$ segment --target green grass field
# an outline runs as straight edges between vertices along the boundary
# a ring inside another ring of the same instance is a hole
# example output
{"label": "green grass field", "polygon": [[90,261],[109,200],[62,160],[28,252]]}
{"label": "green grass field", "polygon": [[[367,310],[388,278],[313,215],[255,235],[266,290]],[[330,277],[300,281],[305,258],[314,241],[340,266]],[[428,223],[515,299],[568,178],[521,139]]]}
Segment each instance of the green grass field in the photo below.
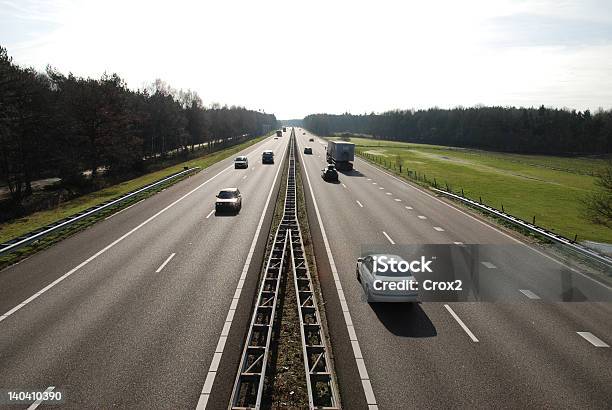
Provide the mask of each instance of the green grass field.
{"label": "green grass field", "polygon": [[259,137],[231,147],[181,163],[142,176],[68,201],[53,209],[34,213],[25,217],[6,223],[0,224],[0,242],[14,238],[51,223],[55,221],[66,217],[146,185],[182,170],[184,166],[206,168],[217,162],[229,157],[246,148],[260,141],[266,137]]}
{"label": "green grass field", "polygon": [[535,216],[538,225],[570,238],[577,234],[579,240],[590,240],[600,242],[612,243],[612,230],[592,223],[585,219],[581,200],[596,189],[594,175],[606,165],[606,160],[580,157],[561,157],[511,154],[459,148],[387,141],[353,137],[350,141],[356,144],[359,152],[389,168],[398,174],[401,163],[403,175],[409,170],[425,176],[430,181],[436,180],[439,187],[448,184],[455,192],[463,190],[466,196],[478,200],[481,196],[484,203],[499,209],[503,206],[506,212],[529,221]]}

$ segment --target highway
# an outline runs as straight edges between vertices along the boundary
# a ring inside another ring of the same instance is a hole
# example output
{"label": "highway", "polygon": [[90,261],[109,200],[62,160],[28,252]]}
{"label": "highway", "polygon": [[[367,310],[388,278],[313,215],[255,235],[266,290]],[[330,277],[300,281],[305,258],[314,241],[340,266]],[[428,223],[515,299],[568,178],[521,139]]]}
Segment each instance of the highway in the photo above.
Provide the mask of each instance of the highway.
{"label": "highway", "polygon": [[[345,409],[462,408],[500,407],[607,408],[612,401],[612,290],[573,267],[465,210],[432,195],[357,158],[354,172],[340,175],[340,184],[325,183],[319,176],[325,162],[325,141],[296,127],[298,154],[317,266],[342,402]],[[247,170],[234,170],[231,157],[25,260],[0,272],[0,388],[44,390],[52,386],[65,395],[64,408],[96,408],[227,409],[242,349],[258,281],[290,132],[279,139],[269,138],[243,151],[251,163]],[[391,250],[418,244],[484,245],[477,255],[477,283],[466,302],[424,302],[417,305],[367,304],[355,275],[355,265],[364,245],[384,246]],[[243,210],[237,215],[216,215],[213,210],[215,195],[221,188],[236,186],[243,193]],[[275,165],[261,165],[261,151],[271,148],[276,154]],[[312,146],[313,155],[303,155],[304,146]]]}
{"label": "highway", "polygon": [[[612,290],[549,256],[540,249],[525,245],[513,235],[500,230],[481,219],[359,159],[355,160],[355,172],[340,173],[340,184],[324,182],[319,174],[325,163],[325,142],[299,128],[297,134],[311,228],[342,398],[346,408],[375,408],[388,409],[411,408],[518,408],[529,407],[572,408],[607,408],[612,402],[612,349],[595,345],[612,345]],[[413,244],[484,244],[478,260],[479,293],[470,302],[425,302],[415,305],[367,304],[354,272],[363,245],[380,245],[390,249]],[[302,154],[305,146],[313,147],[313,155]]]}
{"label": "highway", "polygon": [[[241,152],[249,156],[250,168],[234,171],[231,157],[19,263],[0,272],[0,388],[46,390],[53,386],[65,396],[64,408],[194,408],[206,405],[215,376],[232,381],[251,307],[280,180],[281,164],[289,138],[269,138]],[[243,195],[243,209],[237,216],[214,215],[214,196],[224,187],[238,187]],[[227,406],[232,382],[215,384],[217,398],[210,400],[223,408]],[[278,155],[274,165],[261,165],[261,152],[270,148]]]}

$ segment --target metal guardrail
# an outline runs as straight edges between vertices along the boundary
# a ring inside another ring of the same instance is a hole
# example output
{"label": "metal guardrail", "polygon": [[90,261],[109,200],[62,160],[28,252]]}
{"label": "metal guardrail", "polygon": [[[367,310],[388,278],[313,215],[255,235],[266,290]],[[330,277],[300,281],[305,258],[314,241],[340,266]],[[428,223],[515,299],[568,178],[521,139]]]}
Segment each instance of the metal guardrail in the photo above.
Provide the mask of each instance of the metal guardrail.
{"label": "metal guardrail", "polygon": [[95,214],[112,207],[133,197],[141,193],[156,187],[176,178],[193,172],[201,168],[194,167],[171,175],[160,180],[133,191],[132,191],[112,200],[104,202],[100,204],[60,220],[41,228],[0,244],[0,256],[6,254],[34,241],[38,240],[54,232],[58,231]]}
{"label": "metal guardrail", "polygon": [[305,375],[310,409],[339,409],[338,395],[324,336],[312,283],[305,256],[302,237],[297,215],[296,177],[295,164],[295,136],[292,132],[289,150],[287,184],[283,216],[274,236],[273,247],[266,265],[264,277],[259,290],[250,326],[233,389],[229,408],[234,409],[259,409],[261,405],[269,356],[279,288],[282,275],[292,272],[297,297]]}
{"label": "metal guardrail", "polygon": [[604,265],[608,268],[612,270],[612,258],[600,254],[590,249],[580,245],[562,236],[546,230],[540,227],[496,209],[465,197],[443,190],[436,188],[430,188],[434,191],[453,198],[501,218],[506,221],[514,224],[545,237],[555,242],[566,246],[584,256],[588,258]]}

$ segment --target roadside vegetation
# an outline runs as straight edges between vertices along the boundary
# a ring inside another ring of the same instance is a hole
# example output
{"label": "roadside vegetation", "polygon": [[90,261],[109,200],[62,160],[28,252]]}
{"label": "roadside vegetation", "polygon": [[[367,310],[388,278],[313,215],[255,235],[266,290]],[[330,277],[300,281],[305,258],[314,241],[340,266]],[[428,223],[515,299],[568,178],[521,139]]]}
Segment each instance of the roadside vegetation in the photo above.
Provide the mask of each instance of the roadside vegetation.
{"label": "roadside vegetation", "polygon": [[599,158],[512,154],[460,148],[399,142],[343,135],[344,139],[349,138],[356,146],[357,154],[388,169],[393,172],[427,185],[436,185],[443,189],[448,188],[457,193],[463,192],[465,196],[499,209],[528,221],[535,219],[536,224],[571,239],[586,240],[608,243],[612,243],[612,230],[606,226],[595,222],[587,216],[585,201],[599,189],[598,176],[607,169],[607,161]]}
{"label": "roadside vegetation", "polygon": [[[56,207],[67,200],[97,191],[200,155],[204,152],[211,152],[265,133],[276,127],[276,118],[272,115],[235,106],[204,105],[196,92],[189,90],[177,90],[158,79],[138,90],[129,89],[125,81],[116,74],[105,74],[100,78],[83,78],[70,74],[66,75],[50,67],[44,72],[15,65],[5,49],[0,48],[0,222],[22,217],[37,211]],[[54,181],[40,190],[41,181]]]}
{"label": "roadside vegetation", "polygon": [[[53,209],[39,212],[0,225],[0,243],[15,238],[92,207],[157,181],[182,170],[186,167],[204,169],[222,160],[233,156],[238,152],[260,141],[266,137],[262,136],[213,153],[204,155],[146,175],[68,201]],[[96,214],[64,229],[6,255],[0,257],[0,269],[6,267],[86,228],[98,221],[118,211],[152,195],[188,177],[186,176],[174,179],[152,190],[144,192],[129,200],[123,202],[112,208]]]}

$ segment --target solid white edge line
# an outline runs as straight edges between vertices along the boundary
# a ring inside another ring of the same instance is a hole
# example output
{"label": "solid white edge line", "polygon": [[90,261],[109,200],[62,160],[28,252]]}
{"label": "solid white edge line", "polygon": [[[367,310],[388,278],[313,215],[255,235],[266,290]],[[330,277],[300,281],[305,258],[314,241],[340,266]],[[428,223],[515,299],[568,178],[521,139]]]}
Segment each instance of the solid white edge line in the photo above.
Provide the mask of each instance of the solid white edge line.
{"label": "solid white edge line", "polygon": [[499,233],[517,243],[546,258],[590,280],[607,289],[612,290],[612,287],[600,282],[593,278],[541,251],[529,245],[494,226],[489,224],[462,210],[413,185],[371,164],[367,161],[360,158],[356,157],[355,162],[358,160],[366,165],[402,183],[420,193],[427,196],[452,209]]}
{"label": "solid white edge line", "polygon": [[213,216],[213,214],[215,211],[215,209],[212,209],[210,213],[206,216],[206,219],[209,219],[212,214]]}
{"label": "solid white edge line", "polygon": [[596,347],[607,348],[611,347],[606,343],[591,333],[589,332],[575,332]]}
{"label": "solid white edge line", "polygon": [[474,342],[479,342],[479,341],[471,331],[458,316],[451,308],[448,304],[443,305],[456,321],[468,335],[472,340]]}
{"label": "solid white edge line", "polygon": [[[354,330],[352,322],[347,322],[347,315],[350,319],[350,313],[345,301],[344,294],[342,289],[340,280],[335,263],[321,216],[311,183],[308,172],[304,172],[312,199],[327,255],[340,302],[345,302],[342,309],[346,309],[344,317],[347,330],[351,336],[351,343],[358,346],[358,341],[357,336]],[[377,405],[375,395],[372,388],[369,376],[365,378],[360,376],[365,397],[370,409],[376,409]],[[367,372],[365,361],[357,368],[361,368]],[[305,164],[302,152],[300,150],[301,163]],[[357,356],[354,357],[357,365]]]}
{"label": "solid white edge line", "polygon": [[[248,255],[239,280],[220,336],[218,341],[216,350],[214,354],[195,410],[202,410],[206,409],[208,401],[216,375],[218,365],[221,359],[225,345],[225,343],[233,322],[233,318],[242,290],[242,286],[246,277],[256,245],[270,201],[279,173],[282,167],[279,165],[273,181],[255,233],[249,250]],[[223,342],[220,339],[225,338]]]}
{"label": "solid white edge line", "polygon": [[[35,299],[64,280],[83,267],[125,239],[181,201],[189,196],[216,178],[220,175],[233,167],[233,163],[227,167],[223,169],[213,176],[179,198],[156,213],[99,251],[60,277],[56,279],[51,283],[38,292],[10,310],[1,316],[0,317],[0,322],[6,319]],[[267,138],[254,145],[258,145],[268,139]],[[251,150],[251,153],[260,148],[258,147]]]}
{"label": "solid white edge line", "polygon": [[391,237],[384,231],[382,232],[389,242],[393,245],[395,245],[395,243]]}
{"label": "solid white edge line", "polygon": [[[43,400],[42,398],[37,400],[28,407],[27,410],[34,410],[40,406],[40,403],[41,405]],[[52,392],[55,388],[55,386],[50,386],[44,391],[47,393],[48,393]]]}
{"label": "solid white edge line", "polygon": [[160,273],[164,268],[173,258],[176,254],[177,253],[172,253],[158,268],[155,272],[158,273]]}
{"label": "solid white edge line", "polygon": [[362,203],[358,200],[356,200],[356,201],[359,206],[363,208],[363,207]]}

